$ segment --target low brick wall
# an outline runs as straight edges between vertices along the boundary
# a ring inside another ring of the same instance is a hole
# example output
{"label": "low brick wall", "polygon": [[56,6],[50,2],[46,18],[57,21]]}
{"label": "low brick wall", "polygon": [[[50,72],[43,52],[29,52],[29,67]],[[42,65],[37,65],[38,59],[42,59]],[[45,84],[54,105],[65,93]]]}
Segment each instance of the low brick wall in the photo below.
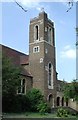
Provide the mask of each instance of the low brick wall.
{"label": "low brick wall", "polygon": [[1,120],[78,120],[75,118],[4,118]]}

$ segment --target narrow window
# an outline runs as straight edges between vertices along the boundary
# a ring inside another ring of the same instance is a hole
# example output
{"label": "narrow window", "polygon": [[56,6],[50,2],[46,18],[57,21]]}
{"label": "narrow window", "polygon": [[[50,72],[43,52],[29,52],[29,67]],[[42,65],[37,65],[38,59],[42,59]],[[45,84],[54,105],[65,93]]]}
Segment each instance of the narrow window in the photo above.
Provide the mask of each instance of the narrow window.
{"label": "narrow window", "polygon": [[34,29],[34,39],[37,40],[39,39],[39,26],[37,24]]}
{"label": "narrow window", "polygon": [[38,40],[38,26],[36,26],[36,40]]}
{"label": "narrow window", "polygon": [[21,80],[20,79],[19,84],[18,93],[21,94],[21,93],[25,93],[25,79]]}
{"label": "narrow window", "polygon": [[36,46],[34,49],[34,52],[36,52]]}
{"label": "narrow window", "polygon": [[39,51],[39,47],[37,47],[36,49],[37,53]]}
{"label": "narrow window", "polygon": [[50,62],[49,65],[49,86],[51,86],[51,82],[52,70],[52,66]]}
{"label": "narrow window", "polygon": [[60,106],[60,97],[57,97],[57,106]]}
{"label": "narrow window", "polygon": [[54,88],[53,83],[53,66],[51,62],[49,62],[48,67],[48,87],[49,89],[53,89]]}
{"label": "narrow window", "polygon": [[62,97],[62,106],[64,106],[64,97]]}
{"label": "narrow window", "polygon": [[47,34],[48,38],[47,36],[47,42],[52,45],[52,28],[51,27],[47,27]]}
{"label": "narrow window", "polygon": [[19,82],[18,93],[21,93],[21,79]]}
{"label": "narrow window", "polygon": [[25,93],[25,79],[23,79],[22,82],[22,93]]}
{"label": "narrow window", "polygon": [[50,45],[52,42],[52,32],[51,34],[52,31],[50,27],[49,31],[50,37],[49,36]]}
{"label": "narrow window", "polygon": [[47,42],[49,42],[49,27],[47,27]]}

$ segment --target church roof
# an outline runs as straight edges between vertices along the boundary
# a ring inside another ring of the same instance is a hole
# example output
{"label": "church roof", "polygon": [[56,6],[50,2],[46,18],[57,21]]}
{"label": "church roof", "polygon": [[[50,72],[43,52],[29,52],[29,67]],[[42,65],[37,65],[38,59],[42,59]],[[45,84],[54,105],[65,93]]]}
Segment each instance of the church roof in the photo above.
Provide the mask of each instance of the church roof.
{"label": "church roof", "polygon": [[22,56],[20,56],[20,64],[23,65],[29,64],[29,55],[24,56],[26,55]]}
{"label": "church roof", "polygon": [[0,44],[0,48],[2,46],[2,54],[4,54],[11,59],[12,59],[12,61],[16,66],[21,65],[22,65],[25,64],[23,65],[28,64],[29,60],[29,55],[27,55],[12,48],[6,47],[8,46],[1,45]]}
{"label": "church roof", "polygon": [[[7,57],[11,59],[12,63],[16,66],[26,65],[29,64],[29,55],[27,55],[14,49],[8,47],[0,44],[0,52],[2,49],[2,54],[3,54]],[[21,75],[26,75],[24,76],[32,77],[32,76],[27,70],[22,67],[22,70]]]}
{"label": "church roof", "polygon": [[30,77],[34,77],[30,74],[32,73],[29,73],[26,69],[22,68],[21,76],[22,75]]}

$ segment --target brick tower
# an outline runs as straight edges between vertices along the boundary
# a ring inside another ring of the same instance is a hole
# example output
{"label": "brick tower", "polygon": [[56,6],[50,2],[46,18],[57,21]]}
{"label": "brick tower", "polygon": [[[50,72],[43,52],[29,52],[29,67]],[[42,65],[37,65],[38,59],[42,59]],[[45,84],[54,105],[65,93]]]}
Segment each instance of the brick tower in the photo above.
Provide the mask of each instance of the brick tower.
{"label": "brick tower", "polygon": [[39,16],[34,18],[30,20],[30,24],[29,37],[29,65],[30,71],[33,76],[33,88],[37,88],[40,89],[43,94],[45,98],[50,104],[51,105],[54,107],[55,106],[56,92],[56,65],[55,48],[55,44],[54,27],[54,23],[49,19],[48,19],[47,15],[43,10],[40,14],[39,12]]}

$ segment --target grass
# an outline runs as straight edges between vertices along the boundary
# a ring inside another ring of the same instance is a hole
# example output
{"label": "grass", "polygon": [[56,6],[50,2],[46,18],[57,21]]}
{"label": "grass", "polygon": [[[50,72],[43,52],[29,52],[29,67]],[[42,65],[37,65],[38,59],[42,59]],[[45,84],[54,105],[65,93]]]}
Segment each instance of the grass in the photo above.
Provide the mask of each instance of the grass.
{"label": "grass", "polygon": [[[47,113],[43,115],[42,115],[39,113],[28,112],[24,113],[9,113],[3,114],[3,117],[8,118],[58,118],[56,114],[48,113]],[[66,118],[76,118],[78,117],[70,115]]]}

